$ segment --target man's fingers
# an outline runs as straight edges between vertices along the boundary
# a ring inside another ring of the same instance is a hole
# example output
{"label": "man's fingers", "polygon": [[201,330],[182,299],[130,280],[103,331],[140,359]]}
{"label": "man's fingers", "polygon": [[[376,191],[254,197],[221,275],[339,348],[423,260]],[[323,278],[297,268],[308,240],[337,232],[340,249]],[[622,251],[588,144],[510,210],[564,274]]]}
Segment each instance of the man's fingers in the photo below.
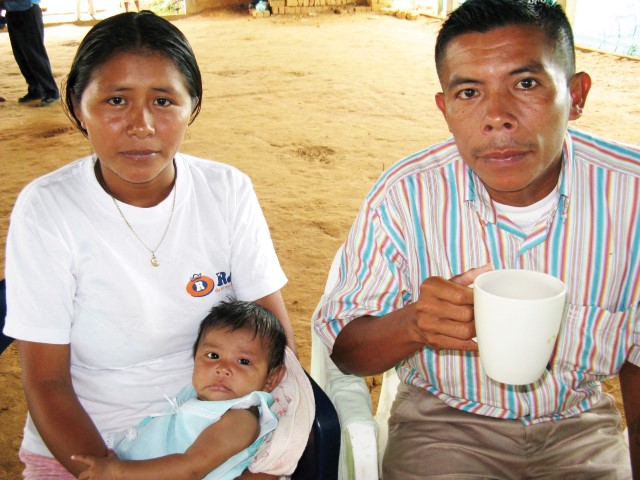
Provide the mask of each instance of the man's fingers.
{"label": "man's fingers", "polygon": [[492,264],[486,264],[480,267],[471,269],[459,275],[456,275],[449,280],[461,286],[467,287],[473,283],[477,277],[481,274],[495,269]]}
{"label": "man's fingers", "polygon": [[477,352],[478,348],[477,343],[472,340],[462,340],[442,335],[437,335],[430,339],[429,347],[435,350],[452,350],[473,351]]}

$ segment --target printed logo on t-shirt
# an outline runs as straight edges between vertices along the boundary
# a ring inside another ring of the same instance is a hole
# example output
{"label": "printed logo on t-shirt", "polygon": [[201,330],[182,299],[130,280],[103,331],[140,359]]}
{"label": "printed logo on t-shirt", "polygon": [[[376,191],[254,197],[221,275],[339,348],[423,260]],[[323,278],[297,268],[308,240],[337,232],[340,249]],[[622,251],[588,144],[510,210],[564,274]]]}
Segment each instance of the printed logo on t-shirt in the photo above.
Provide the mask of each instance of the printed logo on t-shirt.
{"label": "printed logo on t-shirt", "polygon": [[231,287],[231,274],[226,272],[217,272],[215,275],[215,280],[212,278],[198,273],[191,276],[185,290],[193,297],[203,297],[213,292],[217,293]]}

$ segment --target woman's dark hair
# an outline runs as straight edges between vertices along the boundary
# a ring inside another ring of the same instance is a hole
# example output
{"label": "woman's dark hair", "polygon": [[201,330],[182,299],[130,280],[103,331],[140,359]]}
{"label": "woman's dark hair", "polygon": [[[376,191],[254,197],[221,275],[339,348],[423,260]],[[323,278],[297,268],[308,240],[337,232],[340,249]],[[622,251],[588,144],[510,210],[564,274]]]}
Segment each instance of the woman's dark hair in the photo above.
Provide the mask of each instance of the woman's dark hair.
{"label": "woman's dark hair", "polygon": [[198,335],[193,347],[194,357],[203,335],[210,329],[222,329],[232,332],[237,330],[250,331],[254,337],[258,337],[268,351],[268,367],[270,371],[284,364],[286,337],[284,330],[280,322],[271,311],[253,302],[234,300],[221,302],[212,308],[210,312],[202,321],[199,328]]}
{"label": "woman's dark hair", "polygon": [[485,33],[496,28],[513,25],[537,27],[544,33],[549,43],[555,50],[565,64],[567,74],[569,79],[575,74],[575,53],[573,33],[569,22],[561,6],[552,0],[467,0],[449,14],[440,31],[436,42],[435,53],[436,69],[441,76],[447,46],[455,37],[468,33]]}
{"label": "woman's dark hair", "polygon": [[69,73],[64,85],[64,100],[63,107],[68,116],[86,136],[86,131],[82,126],[74,111],[74,103],[78,104],[95,70],[103,65],[116,54],[129,53],[145,55],[154,54],[163,55],[172,61],[183,76],[192,101],[192,111],[190,123],[194,121],[200,111],[203,92],[201,74],[191,46],[182,32],[170,22],[148,11],[122,13],[105,19],[96,24],[86,35],[78,48]]}

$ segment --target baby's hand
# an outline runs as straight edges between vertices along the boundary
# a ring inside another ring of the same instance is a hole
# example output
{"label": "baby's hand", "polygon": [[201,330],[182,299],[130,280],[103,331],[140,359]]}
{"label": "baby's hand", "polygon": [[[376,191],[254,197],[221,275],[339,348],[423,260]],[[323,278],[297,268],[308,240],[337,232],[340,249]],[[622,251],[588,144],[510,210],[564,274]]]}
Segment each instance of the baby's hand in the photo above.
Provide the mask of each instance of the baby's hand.
{"label": "baby's hand", "polygon": [[97,457],[89,455],[72,455],[72,460],[82,463],[88,466],[88,468],[79,475],[79,480],[118,480],[117,467],[121,462],[117,457],[114,452],[110,450],[107,457]]}

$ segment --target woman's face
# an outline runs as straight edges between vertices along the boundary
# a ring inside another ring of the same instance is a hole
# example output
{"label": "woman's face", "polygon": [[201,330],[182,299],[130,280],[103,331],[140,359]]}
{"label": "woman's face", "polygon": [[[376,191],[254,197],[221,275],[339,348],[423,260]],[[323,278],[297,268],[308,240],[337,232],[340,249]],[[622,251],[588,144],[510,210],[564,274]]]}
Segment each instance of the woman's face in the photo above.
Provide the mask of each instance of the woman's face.
{"label": "woman's face", "polygon": [[150,187],[150,191],[166,189],[174,180],[173,159],[182,141],[190,120],[192,109],[192,101],[183,75],[169,58],[160,54],[119,53],[115,55],[94,71],[78,103],[74,105],[74,112],[87,132],[89,140],[99,160],[104,181],[115,196],[126,202],[133,192],[139,192]]}

